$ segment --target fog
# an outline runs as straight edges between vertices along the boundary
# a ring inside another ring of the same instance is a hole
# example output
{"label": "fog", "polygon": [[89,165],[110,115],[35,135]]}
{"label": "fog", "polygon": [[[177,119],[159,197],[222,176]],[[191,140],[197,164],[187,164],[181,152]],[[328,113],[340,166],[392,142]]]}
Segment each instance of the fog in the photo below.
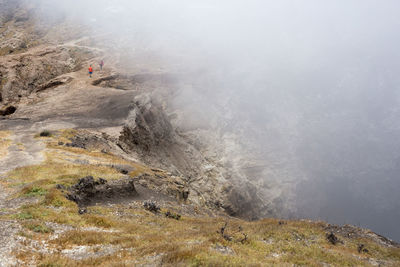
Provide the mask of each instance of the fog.
{"label": "fog", "polygon": [[[122,56],[143,52],[157,54],[161,68],[194,75],[193,87],[182,91],[176,97],[176,105],[187,107],[187,121],[190,125],[203,119],[212,127],[222,127],[224,131],[239,133],[242,142],[260,168],[247,174],[249,179],[268,186],[285,186],[289,188],[280,198],[288,212],[281,212],[291,217],[322,219],[334,223],[349,223],[370,228],[400,242],[400,230],[397,226],[400,218],[400,125],[399,117],[400,61],[400,18],[398,14],[400,2],[396,0],[348,0],[326,1],[311,0],[301,1],[221,0],[217,1],[173,0],[109,0],[65,1],[43,0],[34,2],[45,16],[66,16],[91,28],[94,34],[104,34],[119,49]],[[127,65],[137,63],[126,60]]]}

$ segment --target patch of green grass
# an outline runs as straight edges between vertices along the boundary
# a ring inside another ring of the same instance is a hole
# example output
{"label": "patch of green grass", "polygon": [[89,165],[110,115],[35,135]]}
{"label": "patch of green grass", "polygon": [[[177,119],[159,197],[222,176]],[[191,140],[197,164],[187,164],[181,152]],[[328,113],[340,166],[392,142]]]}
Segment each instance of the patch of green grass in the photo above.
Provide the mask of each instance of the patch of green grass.
{"label": "patch of green grass", "polygon": [[44,196],[48,191],[40,187],[33,187],[30,189],[25,194],[25,196],[31,197],[34,196]]}
{"label": "patch of green grass", "polygon": [[42,223],[34,222],[24,223],[24,227],[36,233],[52,233],[54,230],[51,228]]}
{"label": "patch of green grass", "polygon": [[32,219],[34,218],[32,214],[28,211],[24,211],[20,213],[15,216],[16,219],[23,220],[27,220]]}

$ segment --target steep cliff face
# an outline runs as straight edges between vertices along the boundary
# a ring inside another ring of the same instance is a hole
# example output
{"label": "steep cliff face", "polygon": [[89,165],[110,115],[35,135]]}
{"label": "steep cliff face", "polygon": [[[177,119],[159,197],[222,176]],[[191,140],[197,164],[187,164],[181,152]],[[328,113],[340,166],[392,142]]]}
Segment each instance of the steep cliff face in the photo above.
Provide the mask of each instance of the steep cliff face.
{"label": "steep cliff face", "polygon": [[[229,165],[230,159],[223,159],[226,155],[227,151],[220,148],[226,144],[220,142],[226,142],[221,137],[206,130],[202,131],[198,130],[186,133],[174,127],[162,106],[160,97],[155,93],[152,98],[149,93],[137,96],[132,104],[132,109],[119,139],[119,144],[126,152],[137,154],[145,163],[162,168],[183,177],[190,191],[188,199],[194,203],[205,205],[213,209],[221,209],[231,215],[252,219],[261,216],[272,215],[275,211],[273,205],[269,205],[259,196],[260,190],[246,180],[239,180],[239,174]],[[215,140],[208,144],[206,138]]]}
{"label": "steep cliff face", "polygon": [[143,152],[156,153],[156,150],[163,150],[163,147],[167,146],[173,142],[175,134],[172,127],[165,114],[162,110],[160,105],[151,100],[150,94],[145,94],[136,97],[133,103],[133,108],[130,113],[120,139],[132,147],[141,149]]}

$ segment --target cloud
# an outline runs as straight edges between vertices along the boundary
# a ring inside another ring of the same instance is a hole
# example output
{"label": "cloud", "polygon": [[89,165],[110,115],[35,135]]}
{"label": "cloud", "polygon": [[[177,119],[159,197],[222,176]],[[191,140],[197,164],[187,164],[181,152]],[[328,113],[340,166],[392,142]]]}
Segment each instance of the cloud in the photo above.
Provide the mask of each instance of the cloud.
{"label": "cloud", "polygon": [[[363,224],[400,239],[400,231],[369,218],[360,206],[367,202],[370,209],[381,215],[382,204],[390,214],[400,200],[393,188],[398,188],[400,148],[399,105],[400,79],[398,74],[400,67],[399,1],[357,0],[320,1],[314,0],[286,0],[280,1],[242,0],[197,1],[191,0],[163,0],[65,1],[41,0],[41,6],[46,13],[59,12],[90,27],[97,33],[107,33],[123,52],[129,54],[141,49],[161,56],[163,68],[193,74],[193,86],[182,91],[176,98],[176,104],[187,109],[189,114],[197,119],[208,110],[205,117],[216,124],[212,128],[224,125],[224,131],[237,133],[263,166],[256,179],[282,186],[290,186],[300,215],[326,218],[327,211],[332,211],[328,219],[342,218],[337,199],[330,191],[334,183],[339,190],[351,188],[341,199],[349,199],[353,204],[349,220],[354,224],[357,217],[366,219]],[[398,212],[395,219],[400,219]]]}

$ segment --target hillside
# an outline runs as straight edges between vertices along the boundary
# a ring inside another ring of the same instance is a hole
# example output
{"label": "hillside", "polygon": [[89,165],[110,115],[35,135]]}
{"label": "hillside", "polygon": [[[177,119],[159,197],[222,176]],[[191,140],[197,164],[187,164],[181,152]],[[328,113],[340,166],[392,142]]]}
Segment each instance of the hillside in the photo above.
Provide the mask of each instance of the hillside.
{"label": "hillside", "polygon": [[[142,52],[134,55],[134,65],[125,65],[129,56],[119,54],[118,48],[109,42],[106,36],[93,34],[86,28],[67,20],[43,21],[33,8],[14,1],[2,1],[0,19],[0,266],[249,266],[400,266],[400,245],[369,230],[349,225],[338,226],[319,221],[274,219],[284,212],[281,196],[287,191],[267,185],[260,189],[256,183],[243,178],[235,167],[248,155],[240,147],[239,139],[235,134],[225,135],[195,124],[182,124],[184,109],[176,106],[173,100],[179,88],[191,85],[191,81],[182,79],[182,71],[161,69],[158,60]],[[87,66],[94,65],[94,74],[91,79],[87,74]],[[106,64],[104,70],[99,69],[98,62],[103,59]],[[253,168],[248,173],[258,173]],[[228,179],[236,176],[244,179]]]}

